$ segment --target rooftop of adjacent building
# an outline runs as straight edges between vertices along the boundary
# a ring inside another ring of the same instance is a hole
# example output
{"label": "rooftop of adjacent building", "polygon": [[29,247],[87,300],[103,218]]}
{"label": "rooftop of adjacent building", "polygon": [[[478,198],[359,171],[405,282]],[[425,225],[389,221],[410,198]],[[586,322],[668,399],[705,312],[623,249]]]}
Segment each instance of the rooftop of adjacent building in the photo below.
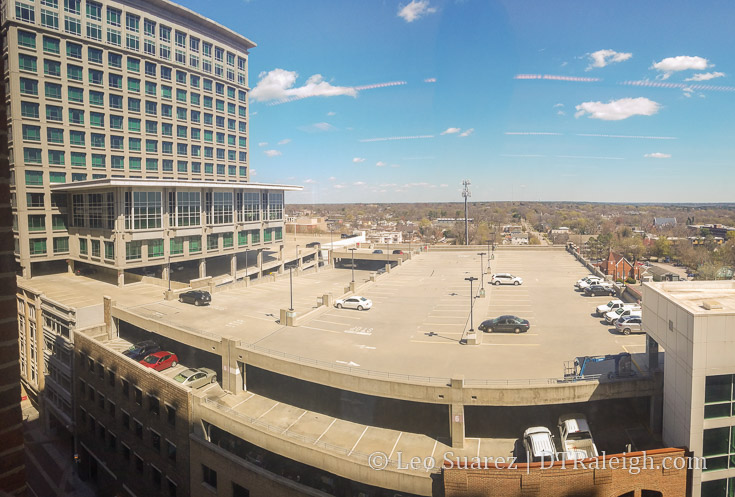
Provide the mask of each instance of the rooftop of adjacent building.
{"label": "rooftop of adjacent building", "polygon": [[714,315],[726,315],[735,314],[735,280],[719,280],[717,281],[688,281],[645,283],[650,287],[676,304],[697,316]]}

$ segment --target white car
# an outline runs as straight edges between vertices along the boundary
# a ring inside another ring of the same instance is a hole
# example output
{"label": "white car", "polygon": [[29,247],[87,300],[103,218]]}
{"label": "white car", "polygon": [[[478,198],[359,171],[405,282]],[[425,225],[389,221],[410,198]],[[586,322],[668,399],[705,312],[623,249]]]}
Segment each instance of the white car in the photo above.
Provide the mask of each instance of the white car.
{"label": "white car", "polygon": [[512,285],[521,285],[523,282],[522,278],[513,275],[508,273],[498,273],[491,276],[490,284],[497,285],[505,284]]}
{"label": "white car", "polygon": [[343,299],[336,299],[334,306],[340,309],[343,308],[349,308],[356,309],[361,311],[370,309],[372,306],[372,301],[364,297],[358,296],[353,296]]}
{"label": "white car", "polygon": [[575,288],[579,288],[582,283],[584,283],[588,282],[588,280],[592,279],[601,280],[601,278],[597,276],[593,275],[589,275],[587,276],[582,278],[575,283]]}
{"label": "white car", "polygon": [[614,324],[619,318],[632,315],[637,316],[641,316],[641,308],[637,306],[626,306],[616,309],[605,314],[605,319],[608,324]]}
{"label": "white car", "polygon": [[528,462],[554,461],[557,460],[556,448],[553,440],[551,431],[547,427],[538,426],[529,428],[524,432],[523,441],[524,447],[528,456]]}
{"label": "white car", "polygon": [[614,310],[624,306],[626,304],[621,300],[617,299],[613,299],[606,304],[600,305],[596,307],[596,315],[602,317],[607,313]]}
{"label": "white car", "polygon": [[579,289],[583,291],[586,288],[592,285],[594,285],[605,284],[605,280],[603,278],[597,277],[592,277],[585,280],[587,281],[582,281],[578,286]]}

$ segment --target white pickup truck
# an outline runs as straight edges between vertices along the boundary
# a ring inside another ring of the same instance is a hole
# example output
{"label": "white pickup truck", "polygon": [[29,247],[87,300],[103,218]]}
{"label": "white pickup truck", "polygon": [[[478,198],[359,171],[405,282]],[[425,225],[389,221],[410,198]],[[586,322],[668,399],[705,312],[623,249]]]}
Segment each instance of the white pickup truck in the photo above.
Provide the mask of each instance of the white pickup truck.
{"label": "white pickup truck", "polygon": [[613,324],[620,318],[626,316],[633,315],[642,316],[641,307],[636,305],[627,304],[605,314],[605,321],[609,324]]}
{"label": "white pickup truck", "polygon": [[583,414],[576,413],[559,416],[558,423],[560,434],[562,455],[565,460],[578,460],[595,457],[598,457],[598,452],[592,437],[586,418]]}
{"label": "white pickup truck", "polygon": [[590,275],[579,280],[575,283],[575,287],[583,290],[587,286],[591,284],[597,284],[605,280],[600,277],[594,275]]}
{"label": "white pickup truck", "polygon": [[600,317],[604,316],[607,313],[615,310],[619,308],[624,306],[626,304],[621,300],[617,299],[613,299],[606,304],[600,305],[596,307],[596,315]]}

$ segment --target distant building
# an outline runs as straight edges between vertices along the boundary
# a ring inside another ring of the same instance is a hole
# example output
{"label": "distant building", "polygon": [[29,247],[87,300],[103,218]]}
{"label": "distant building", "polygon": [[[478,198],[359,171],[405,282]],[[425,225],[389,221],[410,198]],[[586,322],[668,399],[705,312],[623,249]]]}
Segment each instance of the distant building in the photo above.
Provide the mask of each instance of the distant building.
{"label": "distant building", "polygon": [[[440,226],[452,226],[456,223],[464,223],[466,218],[439,218],[434,220],[434,224]],[[471,223],[474,222],[474,218],[468,218],[467,221]]]}
{"label": "distant building", "polygon": [[529,234],[524,232],[515,232],[511,234],[510,245],[529,245]]}
{"label": "distant building", "polygon": [[367,235],[367,241],[371,243],[386,244],[403,243],[403,233],[399,231],[370,231]]}
{"label": "distant building", "polygon": [[702,230],[707,230],[710,234],[716,238],[721,238],[726,241],[728,232],[735,232],[735,227],[731,227],[720,224],[704,224],[696,225],[692,224],[687,226],[690,231],[696,231],[698,234],[702,232]]}
{"label": "distant building", "polygon": [[287,218],[285,226],[287,233],[311,233],[328,232],[329,228],[326,219],[322,217],[294,217],[296,216]]}
{"label": "distant building", "polygon": [[655,217],[654,220],[653,226],[658,228],[668,226],[676,226],[677,224],[676,218],[663,218],[665,217],[659,218]]}
{"label": "distant building", "polygon": [[606,259],[603,260],[600,264],[600,271],[607,275],[612,276],[614,280],[620,279],[624,280],[629,277],[640,278],[640,274],[641,270],[640,266],[634,267],[634,265],[623,256],[610,250]]}

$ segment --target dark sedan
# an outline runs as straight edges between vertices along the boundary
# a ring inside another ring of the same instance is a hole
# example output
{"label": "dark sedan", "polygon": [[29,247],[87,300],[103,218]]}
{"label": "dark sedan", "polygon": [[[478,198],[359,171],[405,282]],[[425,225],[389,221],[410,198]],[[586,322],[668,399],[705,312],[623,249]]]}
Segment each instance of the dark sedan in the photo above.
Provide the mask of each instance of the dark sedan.
{"label": "dark sedan", "polygon": [[200,290],[194,290],[179,294],[179,300],[180,302],[193,304],[199,306],[211,303],[211,295],[209,292]]}
{"label": "dark sedan", "polygon": [[146,340],[132,345],[126,350],[122,354],[136,361],[140,361],[141,360],[150,354],[160,351],[161,347],[155,342],[150,340]]}
{"label": "dark sedan", "polygon": [[592,285],[584,289],[584,293],[588,296],[609,295],[613,296],[617,294],[616,290],[610,286],[596,285]]}
{"label": "dark sedan", "polygon": [[479,326],[478,329],[486,333],[495,332],[511,332],[515,333],[526,332],[530,329],[530,324],[528,320],[520,318],[516,316],[509,315],[505,315],[496,318],[483,321]]}

